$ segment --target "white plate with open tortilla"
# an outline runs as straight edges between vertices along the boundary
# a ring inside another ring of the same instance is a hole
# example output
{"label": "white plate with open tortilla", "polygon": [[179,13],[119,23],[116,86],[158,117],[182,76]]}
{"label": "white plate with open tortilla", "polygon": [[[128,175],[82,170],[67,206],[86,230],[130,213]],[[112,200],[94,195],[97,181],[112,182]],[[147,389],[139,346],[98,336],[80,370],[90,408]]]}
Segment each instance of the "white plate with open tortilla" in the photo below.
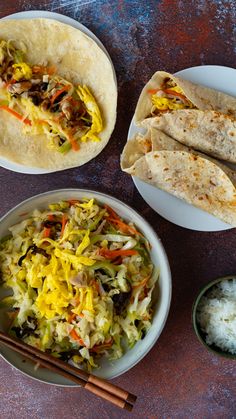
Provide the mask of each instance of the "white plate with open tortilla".
{"label": "white plate with open tortilla", "polygon": [[[68,25],[70,27],[77,29],[91,39],[99,48],[106,56],[110,65],[110,78],[115,86],[113,90],[117,89],[117,83],[116,76],[113,64],[109,55],[103,44],[101,42],[90,30],[83,25],[77,21],[73,19],[63,15],[46,11],[24,11],[26,12],[21,12],[10,15],[3,18],[2,21],[9,19],[19,20],[24,19],[37,19],[39,18],[48,19]],[[18,161],[10,158],[4,155],[0,155],[0,166],[11,170],[17,172],[21,173],[34,174],[41,174],[53,172],[56,170],[63,170],[63,167],[59,168],[45,167],[37,167],[33,164],[22,164]],[[85,156],[84,163],[90,159]],[[70,167],[76,167],[76,164],[73,163]],[[99,152],[104,148],[101,146]],[[95,150],[94,156],[98,154]],[[112,130],[112,127],[110,127],[110,134]],[[114,105],[113,109],[115,113],[115,106]],[[105,138],[104,145],[107,141]],[[107,116],[103,117],[107,120]],[[64,167],[64,169],[69,168],[69,167]],[[111,135],[109,134],[107,137]],[[80,161],[78,165],[80,165]]]}
{"label": "white plate with open tortilla", "polygon": [[[133,180],[139,192],[145,201],[159,214],[166,219],[182,227],[199,231],[220,231],[232,228],[230,225],[202,210],[197,208],[174,196],[145,182],[134,176],[133,175]],[[236,86],[235,82],[236,73],[236,69],[220,66],[208,65],[189,68],[178,72],[175,75],[195,83],[221,91],[232,96],[236,96]],[[129,129],[128,137],[129,141],[134,135],[141,132],[142,128],[136,126],[133,119]]]}

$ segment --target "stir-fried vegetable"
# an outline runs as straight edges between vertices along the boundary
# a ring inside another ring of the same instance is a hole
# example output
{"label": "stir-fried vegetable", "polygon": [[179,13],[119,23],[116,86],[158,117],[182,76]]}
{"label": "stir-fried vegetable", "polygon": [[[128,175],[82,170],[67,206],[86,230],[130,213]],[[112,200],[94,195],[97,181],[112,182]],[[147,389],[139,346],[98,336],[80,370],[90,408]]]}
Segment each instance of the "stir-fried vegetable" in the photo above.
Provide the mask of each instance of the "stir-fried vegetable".
{"label": "stir-fried vegetable", "polygon": [[28,218],[10,228],[11,235],[0,241],[0,263],[1,275],[4,285],[12,290],[12,296],[5,298],[0,304],[11,307],[16,313],[9,332],[21,338],[29,344],[86,368],[96,367],[96,359],[103,355],[113,359],[121,358],[127,344],[131,347],[142,338],[151,326],[152,310],[152,293],[158,274],[151,261],[148,242],[132,223],[128,223],[121,219],[111,207],[101,205],[93,199],[83,199],[79,201],[74,199],[49,205],[49,209],[42,211],[35,210]]}
{"label": "stir-fried vegetable", "polygon": [[23,123],[31,126],[31,121],[27,118],[21,115],[20,114],[9,107],[3,104],[1,104],[0,107],[0,109],[6,111],[19,120],[23,122]]}
{"label": "stir-fried vegetable", "polygon": [[153,104],[151,112],[152,115],[158,114],[159,112],[163,112],[181,109],[192,108],[196,107],[187,99],[182,89],[171,79],[166,79],[160,89],[151,89],[147,91],[151,96],[152,104]]}
{"label": "stir-fried vegetable", "polygon": [[66,153],[70,150],[76,151],[80,150],[79,141],[100,141],[98,134],[103,130],[103,123],[99,107],[92,93],[87,86],[76,86],[56,74],[56,68],[52,66],[32,65],[26,62],[24,53],[14,47],[11,41],[6,41],[2,40],[0,43],[0,110],[6,111],[24,123],[24,131],[34,135],[41,134],[46,135],[49,141],[48,147],[53,148],[61,153]]}

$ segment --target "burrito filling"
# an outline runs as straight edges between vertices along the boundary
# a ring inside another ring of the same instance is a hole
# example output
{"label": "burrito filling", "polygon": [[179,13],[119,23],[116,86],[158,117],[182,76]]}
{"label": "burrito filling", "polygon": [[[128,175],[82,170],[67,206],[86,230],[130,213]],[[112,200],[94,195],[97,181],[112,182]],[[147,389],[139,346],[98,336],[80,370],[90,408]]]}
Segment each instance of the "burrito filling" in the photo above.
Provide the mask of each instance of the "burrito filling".
{"label": "burrito filling", "polygon": [[183,91],[174,81],[167,77],[162,84],[161,88],[157,89],[151,89],[147,91],[151,96],[152,103],[153,105],[151,111],[151,115],[156,115],[160,113],[160,112],[164,112],[173,110],[186,109],[192,109],[196,108],[191,101],[187,99]]}
{"label": "burrito filling", "polygon": [[0,40],[0,109],[8,113],[22,122],[23,128],[23,132],[35,135],[41,134],[45,134],[48,139],[48,147],[57,150],[62,153],[66,153],[70,150],[79,151],[79,142],[94,141],[100,141],[98,134],[103,130],[103,123],[99,107],[94,97],[86,85],[80,86],[75,86],[70,82],[56,74],[56,69],[54,66],[32,65],[26,62],[26,56],[25,51],[15,48],[11,41]]}

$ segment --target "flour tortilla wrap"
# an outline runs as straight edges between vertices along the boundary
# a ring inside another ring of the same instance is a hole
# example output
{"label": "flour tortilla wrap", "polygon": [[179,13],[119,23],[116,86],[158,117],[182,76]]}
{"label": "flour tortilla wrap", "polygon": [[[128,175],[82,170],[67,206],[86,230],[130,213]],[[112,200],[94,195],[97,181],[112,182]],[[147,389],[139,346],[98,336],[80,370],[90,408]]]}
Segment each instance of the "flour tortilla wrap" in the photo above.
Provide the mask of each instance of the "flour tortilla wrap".
{"label": "flour tortilla wrap", "polygon": [[232,163],[236,163],[236,119],[227,115],[213,111],[203,111],[192,109],[186,109],[184,110],[177,110],[173,112],[166,112],[156,117],[147,119],[143,121],[142,125],[147,126],[152,125],[183,144],[196,149],[220,159],[225,160]]}
{"label": "flour tortilla wrap", "polygon": [[10,40],[20,49],[22,44],[27,48],[26,58],[28,63],[39,65],[54,65],[57,69],[57,74],[76,85],[80,84],[88,86],[95,98],[101,111],[104,128],[99,135],[100,141],[96,142],[88,141],[80,144],[80,150],[76,152],[70,151],[66,154],[62,154],[57,151],[47,147],[48,141],[45,135],[31,135],[22,133],[22,123],[4,111],[0,110],[1,129],[0,134],[0,155],[10,160],[27,166],[58,170],[82,165],[98,155],[106,145],[114,128],[116,117],[117,89],[111,64],[107,56],[93,40],[77,29],[70,26],[53,20],[47,19],[14,20],[13,19],[0,21],[0,39]]}
{"label": "flour tortilla wrap", "polygon": [[[151,116],[152,102],[151,97],[153,96],[148,92],[151,90],[160,89],[165,79],[171,78],[183,91],[185,95],[193,104],[197,109],[204,110],[214,110],[222,113],[231,115],[236,117],[236,98],[221,92],[199,85],[193,83],[175,76],[169,73],[162,71],[157,71],[148,82],[143,89],[139,98],[136,108],[134,118],[137,123],[150,116]],[[222,81],[222,87],[223,85],[223,79]]]}
{"label": "flour tortilla wrap", "polygon": [[132,175],[136,176],[142,180],[175,196],[195,206],[212,214],[232,226],[236,227],[236,173],[226,166],[213,159],[187,147],[179,143],[158,130],[151,127],[145,137],[138,135],[127,143],[123,151],[121,158],[121,167],[123,171]]}

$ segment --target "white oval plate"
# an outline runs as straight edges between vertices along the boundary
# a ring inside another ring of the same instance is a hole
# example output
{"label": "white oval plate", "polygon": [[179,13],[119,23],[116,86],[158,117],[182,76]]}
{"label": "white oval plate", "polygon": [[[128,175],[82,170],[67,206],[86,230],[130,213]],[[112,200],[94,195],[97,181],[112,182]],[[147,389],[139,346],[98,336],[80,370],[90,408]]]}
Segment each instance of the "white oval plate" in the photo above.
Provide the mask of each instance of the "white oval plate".
{"label": "white oval plate", "polygon": [[[200,231],[220,231],[233,228],[232,227],[204,211],[195,207],[172,195],[142,181],[136,177],[133,178],[134,183],[139,192],[148,205],[164,218],[177,225],[190,229]],[[211,65],[204,66],[199,66],[186,69],[180,71],[174,74],[188,80],[211,88],[216,89],[233,96],[236,96],[236,86],[235,82],[236,76],[236,69],[221,66]],[[138,132],[140,132],[140,128],[137,127],[132,119],[129,129],[128,136],[128,140],[134,136]]]}
{"label": "white oval plate", "polygon": [[[42,18],[53,19],[58,21],[69,25],[81,31],[94,40],[107,56],[109,59],[112,67],[114,79],[117,86],[117,80],[115,70],[111,58],[106,49],[99,39],[86,27],[77,21],[67,16],[57,13],[46,11],[42,11],[27,11],[15,13],[7,16],[2,19],[25,19]],[[29,174],[42,174],[51,173],[55,171],[53,170],[43,169],[30,167],[15,163],[11,161],[0,156],[0,166],[15,172]]]}
{"label": "white oval plate", "polygon": [[[154,265],[159,267],[160,273],[158,284],[158,289],[157,302],[155,299],[152,326],[143,340],[138,341],[133,348],[128,350],[121,358],[115,361],[101,360],[100,365],[101,368],[93,371],[95,375],[108,379],[111,379],[124,373],[138,363],[151,349],[159,337],[165,325],[169,310],[171,298],[171,274],[167,257],[161,241],[153,229],[142,216],[133,209],[119,200],[111,196],[101,193],[89,190],[77,189],[60,189],[62,190],[51,191],[37,195],[24,201],[11,210],[0,219],[0,239],[9,233],[8,228],[27,217],[27,213],[24,218],[21,214],[32,212],[35,208],[44,209],[49,203],[72,199],[80,199],[84,197],[97,199],[100,203],[109,205],[123,218],[127,220],[132,220],[137,227],[148,239],[151,245],[151,257]],[[33,378],[37,379],[46,383],[67,386],[75,386],[72,382],[44,368],[35,369],[34,364],[30,362],[22,362],[23,357],[3,345],[0,345],[0,355],[8,362],[16,368]],[[0,311],[0,330],[4,330],[5,327],[4,320],[6,316],[2,308]],[[4,294],[3,287],[0,287],[0,301]]]}

